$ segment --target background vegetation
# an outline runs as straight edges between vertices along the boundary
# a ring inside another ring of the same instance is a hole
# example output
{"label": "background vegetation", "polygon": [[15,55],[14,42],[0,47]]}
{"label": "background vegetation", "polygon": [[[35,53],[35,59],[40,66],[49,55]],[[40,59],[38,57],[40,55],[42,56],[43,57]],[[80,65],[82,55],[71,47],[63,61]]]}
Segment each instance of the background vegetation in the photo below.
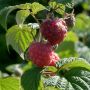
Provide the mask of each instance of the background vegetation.
{"label": "background vegetation", "polygon": [[[75,25],[74,27],[69,29],[70,31],[68,33],[68,37],[65,38],[64,42],[60,44],[60,45],[57,49],[56,51],[61,58],[76,57],[84,58],[85,59],[90,63],[90,0],[74,0],[74,4],[73,9],[74,7],[74,12],[76,20]],[[24,70],[28,68],[28,66],[27,64],[24,68],[23,66],[27,63],[27,61],[23,61],[22,63],[22,59],[14,49],[10,46],[9,49],[7,48],[6,39],[6,32],[2,25],[0,25],[0,72],[1,72],[3,77],[11,75],[19,76],[17,75],[21,74],[20,68],[23,67],[23,71]],[[43,5],[47,6],[49,1],[50,0],[7,0],[3,1],[5,0],[0,0],[0,10],[4,8],[5,7],[15,5],[17,5],[25,3],[29,3],[38,2],[42,4]],[[11,27],[12,25],[16,24],[15,17],[17,10],[14,10],[8,17],[8,19],[7,24],[8,22],[7,28]],[[32,16],[29,16],[26,20],[26,22],[30,23],[28,22],[36,23],[36,22]],[[39,12],[37,15],[38,18],[42,18],[46,16],[42,16]],[[73,10],[69,8],[68,7],[67,12],[71,12]],[[62,16],[57,13],[54,14],[57,15],[60,17]],[[64,3],[64,0],[61,0],[62,3]],[[72,0],[66,0],[69,2]],[[0,22],[2,22],[1,20]]]}

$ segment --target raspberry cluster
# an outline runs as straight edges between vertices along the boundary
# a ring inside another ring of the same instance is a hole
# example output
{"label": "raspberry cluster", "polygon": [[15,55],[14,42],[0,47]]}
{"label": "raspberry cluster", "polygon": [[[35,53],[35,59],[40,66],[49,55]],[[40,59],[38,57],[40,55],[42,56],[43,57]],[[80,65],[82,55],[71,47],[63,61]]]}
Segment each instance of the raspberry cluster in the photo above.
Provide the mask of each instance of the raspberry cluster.
{"label": "raspberry cluster", "polygon": [[40,31],[42,35],[47,41],[48,42],[33,42],[30,46],[28,50],[28,57],[31,61],[32,60],[33,63],[39,67],[50,66],[55,66],[55,63],[59,60],[60,60],[59,56],[54,52],[53,47],[55,45],[59,44],[63,41],[65,36],[66,36],[67,31],[67,27],[65,22],[64,19],[60,18],[58,19],[47,19],[42,22],[40,26]]}

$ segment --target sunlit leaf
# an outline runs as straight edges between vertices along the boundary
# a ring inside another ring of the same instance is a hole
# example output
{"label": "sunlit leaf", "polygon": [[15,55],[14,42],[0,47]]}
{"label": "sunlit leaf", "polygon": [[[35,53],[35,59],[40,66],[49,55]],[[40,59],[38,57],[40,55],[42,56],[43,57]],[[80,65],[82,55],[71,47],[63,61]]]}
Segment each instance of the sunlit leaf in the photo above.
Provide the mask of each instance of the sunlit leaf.
{"label": "sunlit leaf", "polygon": [[35,2],[31,4],[31,11],[33,14],[37,14],[38,12],[43,10],[46,9],[43,5],[36,2]]}
{"label": "sunlit leaf", "polygon": [[0,78],[0,90],[20,90],[20,84],[19,79],[18,79],[14,77],[9,77],[5,78]]}
{"label": "sunlit leaf", "polygon": [[56,50],[56,51],[59,55],[59,56],[63,58],[66,57],[73,57],[78,56],[78,55],[75,49],[75,44],[78,40],[78,38],[76,34],[73,32],[71,31],[67,33],[67,35],[62,43],[60,44]]}
{"label": "sunlit leaf", "polygon": [[64,15],[65,9],[65,5],[58,3],[54,2],[50,2],[49,5],[50,7],[58,13],[62,15],[63,13]]}
{"label": "sunlit leaf", "polygon": [[35,35],[35,30],[34,30],[30,27],[26,25],[25,25],[21,27],[17,26],[19,25],[14,25],[16,26],[13,26],[9,29],[8,30],[6,36],[6,38],[7,46],[11,45],[16,52],[23,58],[25,50],[29,47],[30,43],[33,41],[33,37],[32,34]]}
{"label": "sunlit leaf", "polygon": [[17,11],[16,17],[16,21],[18,25],[21,24],[23,24],[26,18],[29,16],[30,12],[29,10],[19,10],[21,11]]}
{"label": "sunlit leaf", "polygon": [[56,63],[56,67],[60,67],[60,70],[65,69],[63,70],[67,69],[78,68],[78,67],[81,68],[85,69],[89,71],[90,71],[90,65],[87,61],[82,58],[76,58],[73,57],[69,58],[65,58],[61,60]]}

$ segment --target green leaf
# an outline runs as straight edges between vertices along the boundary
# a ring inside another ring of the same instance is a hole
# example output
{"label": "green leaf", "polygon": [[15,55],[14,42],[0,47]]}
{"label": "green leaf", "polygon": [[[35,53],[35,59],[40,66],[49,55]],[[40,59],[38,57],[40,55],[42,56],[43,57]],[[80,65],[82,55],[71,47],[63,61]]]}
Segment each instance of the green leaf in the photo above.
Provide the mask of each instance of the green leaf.
{"label": "green leaf", "polygon": [[27,10],[31,9],[31,3],[27,3],[23,4],[17,5],[17,8],[22,9],[26,9]]}
{"label": "green leaf", "polygon": [[[67,35],[64,40],[58,47],[56,50],[56,51],[58,54],[59,55],[63,58],[68,57],[74,57],[78,56],[78,55],[75,49],[76,49],[75,44],[78,40],[78,38],[76,34],[74,32],[70,31],[67,33]],[[73,52],[73,53],[72,54],[72,52]]]}
{"label": "green leaf", "polygon": [[41,73],[40,73],[42,69],[40,68],[35,67],[27,71],[22,75],[21,80],[21,84],[23,89],[26,90],[45,90],[43,88],[43,84],[41,80]]}
{"label": "green leaf", "polygon": [[54,76],[49,78],[44,81],[45,87],[51,87],[49,86],[54,87],[55,87],[60,90],[89,90],[90,86],[90,72],[85,70],[82,70],[82,68],[74,68],[70,70],[69,69],[66,73],[65,71],[62,77],[60,76]]}
{"label": "green leaf", "polygon": [[58,70],[65,70],[75,68],[79,68],[77,67],[85,69],[89,71],[90,71],[90,64],[87,62],[85,62],[87,61],[82,58],[78,58],[70,57],[71,58],[66,58],[62,59],[56,63],[56,67],[57,67],[61,68]]}
{"label": "green leaf", "polygon": [[70,30],[67,34],[67,36],[66,36],[64,41],[68,41],[77,42],[78,41],[78,37],[77,37],[76,33],[75,33],[71,31]]}
{"label": "green leaf", "polygon": [[86,33],[87,31],[87,33],[90,32],[90,28],[89,30],[90,26],[90,17],[88,15],[84,14],[79,14],[76,16],[76,20],[75,27],[73,29],[74,33],[75,31],[77,35],[81,37],[85,37],[84,36]]}
{"label": "green leaf", "polygon": [[[69,86],[68,82],[67,81],[65,78],[58,76],[53,76],[49,78],[44,80],[45,89],[46,88],[47,88],[51,86],[52,87],[57,87],[54,89],[59,90],[73,90],[71,89],[67,89],[67,86]],[[70,86],[70,88],[71,88],[71,87]],[[67,85],[67,84],[68,84],[68,85]]]}
{"label": "green leaf", "polygon": [[[37,14],[38,12],[42,10],[47,9],[42,5],[36,2],[33,3],[31,4],[30,3],[26,3],[26,4],[20,4],[21,5],[9,6],[9,7],[6,7],[0,11],[0,23],[3,27],[4,28],[7,29],[7,19],[9,14],[14,10],[16,9],[27,9],[24,13],[24,14],[21,14],[21,12],[23,13],[23,11],[19,12],[19,14],[23,15],[22,17],[27,17],[29,13],[27,10],[31,9],[33,14]],[[21,21],[24,21],[21,18],[20,21],[18,23],[20,22],[21,23]],[[24,14],[25,14],[25,15]]]}
{"label": "green leaf", "polygon": [[24,53],[29,46],[31,42],[32,44],[33,38],[32,34],[35,35],[35,30],[33,30],[30,26],[24,25],[21,27],[17,26],[19,25],[14,25],[16,26],[13,26],[9,29],[8,30],[6,36],[6,38],[7,46],[11,45],[16,52],[23,58],[24,58]]}
{"label": "green leaf", "polygon": [[60,89],[63,90],[89,90],[90,86],[90,64],[85,61],[84,59],[76,58],[65,58],[63,59],[58,62],[57,61],[57,66],[56,66],[58,69],[57,75],[59,76],[53,76],[47,79],[44,79],[44,86],[46,87],[50,86],[58,88],[60,90]]}
{"label": "green leaf", "polygon": [[16,21],[18,25],[21,24],[23,24],[26,18],[30,15],[30,11],[28,10],[20,10],[18,11],[17,12],[16,17]]}
{"label": "green leaf", "polygon": [[8,16],[11,12],[17,8],[16,6],[8,6],[10,7],[6,7],[0,11],[0,23],[3,27],[3,28],[7,29],[7,22]]}
{"label": "green leaf", "polygon": [[56,51],[60,57],[65,58],[73,57],[77,57],[78,55],[75,49],[75,43],[71,41],[65,41],[59,45]]}
{"label": "green leaf", "polygon": [[88,0],[88,1],[82,4],[83,8],[86,10],[90,10],[90,1]]}
{"label": "green leaf", "polygon": [[[74,68],[70,70],[64,74],[64,76],[71,85],[71,86],[74,88],[70,90],[74,90],[90,90],[90,72],[83,70],[79,68]],[[67,89],[69,90],[71,89]]]}
{"label": "green leaf", "polygon": [[20,84],[19,79],[18,79],[14,77],[9,77],[5,78],[0,78],[0,90],[20,90]]}
{"label": "green leaf", "polygon": [[58,3],[54,2],[50,2],[49,5],[50,7],[58,13],[62,15],[63,13],[64,15],[65,9],[65,5]]}
{"label": "green leaf", "polygon": [[51,77],[47,79],[44,80],[44,83],[45,87],[50,86],[56,86],[60,78],[59,76],[55,76]]}
{"label": "green leaf", "polygon": [[36,2],[35,2],[31,4],[31,9],[33,14],[37,14],[38,12],[43,10],[46,9],[44,6]]}

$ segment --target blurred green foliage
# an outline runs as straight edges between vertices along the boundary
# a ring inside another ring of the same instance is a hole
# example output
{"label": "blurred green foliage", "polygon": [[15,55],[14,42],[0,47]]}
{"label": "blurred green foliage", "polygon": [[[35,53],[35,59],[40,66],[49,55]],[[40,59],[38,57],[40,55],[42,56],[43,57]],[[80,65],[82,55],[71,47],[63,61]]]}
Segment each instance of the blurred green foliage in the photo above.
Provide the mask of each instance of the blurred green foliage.
{"label": "blurred green foliage", "polygon": [[[69,31],[65,39],[58,47],[56,51],[59,55],[61,58],[70,57],[78,56],[78,55],[75,49],[75,44],[78,40],[78,38],[76,34],[74,32],[70,31],[70,33]],[[72,38],[72,36],[73,36],[73,37]]]}

